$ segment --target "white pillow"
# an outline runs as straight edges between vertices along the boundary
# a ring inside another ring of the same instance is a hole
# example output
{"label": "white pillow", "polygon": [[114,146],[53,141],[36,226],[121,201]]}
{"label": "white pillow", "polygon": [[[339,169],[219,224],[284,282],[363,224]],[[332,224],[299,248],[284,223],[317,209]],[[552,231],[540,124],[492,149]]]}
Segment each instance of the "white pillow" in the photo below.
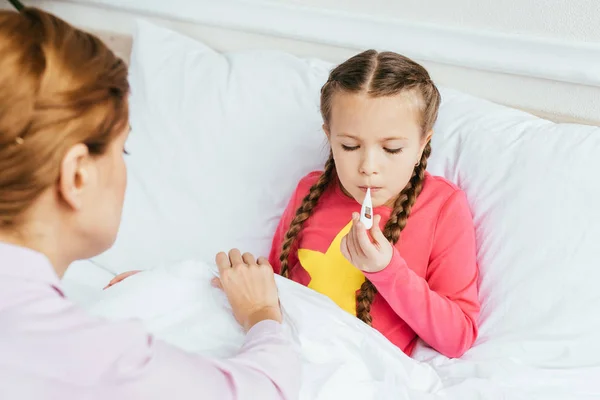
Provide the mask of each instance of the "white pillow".
{"label": "white pillow", "polygon": [[598,289],[600,278],[600,208],[597,203],[600,198],[600,128],[573,124],[557,124],[505,107],[450,90],[443,90],[444,101],[432,143],[433,153],[429,167],[430,172],[447,177],[465,190],[474,216],[477,232],[482,307],[480,336],[470,357],[513,357],[523,362],[548,367],[600,364],[600,347],[597,337],[600,326],[600,297]]}
{"label": "white pillow", "polygon": [[[133,133],[128,143],[129,184],[121,229],[115,247],[95,260],[115,272],[163,265],[185,259],[212,260],[216,252],[236,246],[265,256],[270,248],[271,236],[288,199],[300,177],[310,170],[321,168],[327,151],[318,110],[319,89],[332,65],[318,60],[305,60],[280,52],[255,51],[220,54],[200,43],[163,28],[140,21],[134,38],[131,68]],[[466,191],[474,216],[477,231],[482,307],[480,336],[474,349],[466,357],[515,357],[524,362],[547,366],[569,366],[600,361],[600,347],[591,335],[600,330],[600,296],[598,292],[600,249],[595,247],[600,236],[600,210],[597,204],[600,193],[600,128],[577,125],[561,125],[441,87],[443,101],[434,136],[430,172],[447,177]]]}
{"label": "white pillow", "polygon": [[132,131],[126,147],[131,154],[127,160],[129,178],[122,223],[115,247],[94,260],[115,272],[149,268],[191,258],[213,261],[217,252],[235,247],[267,256],[278,220],[299,179],[307,173],[322,166],[328,154],[319,111],[319,89],[326,80],[331,65],[323,61],[301,59],[291,55],[270,51],[221,54],[190,38],[140,20],[134,36],[130,70]]}

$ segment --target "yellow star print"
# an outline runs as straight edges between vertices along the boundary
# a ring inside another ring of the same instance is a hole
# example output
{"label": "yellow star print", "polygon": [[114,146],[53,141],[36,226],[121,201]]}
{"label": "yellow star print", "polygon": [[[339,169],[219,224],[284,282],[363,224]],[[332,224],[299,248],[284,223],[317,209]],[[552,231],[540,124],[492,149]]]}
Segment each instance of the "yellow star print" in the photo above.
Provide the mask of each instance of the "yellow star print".
{"label": "yellow star print", "polygon": [[365,280],[364,274],[350,263],[343,255],[340,249],[340,245],[343,237],[350,231],[353,222],[349,222],[338,234],[329,247],[325,254],[317,251],[306,249],[298,249],[298,257],[302,267],[311,275],[311,280],[308,287],[318,292],[327,296],[342,308],[353,315],[356,315],[356,292]]}

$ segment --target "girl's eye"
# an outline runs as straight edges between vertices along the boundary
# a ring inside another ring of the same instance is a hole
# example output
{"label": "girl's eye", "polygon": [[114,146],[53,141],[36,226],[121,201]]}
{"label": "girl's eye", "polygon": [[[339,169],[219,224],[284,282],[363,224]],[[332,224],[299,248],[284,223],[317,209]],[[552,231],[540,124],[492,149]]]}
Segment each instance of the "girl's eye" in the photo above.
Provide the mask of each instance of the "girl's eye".
{"label": "girl's eye", "polygon": [[127,155],[131,154],[125,149],[123,149],[123,154]]}
{"label": "girl's eye", "polygon": [[358,149],[360,147],[358,146],[352,146],[342,145],[343,150],[346,151],[353,151]]}
{"label": "girl's eye", "polygon": [[392,149],[388,149],[386,148],[384,149],[387,153],[392,154],[397,154],[401,153],[403,149],[402,148]]}

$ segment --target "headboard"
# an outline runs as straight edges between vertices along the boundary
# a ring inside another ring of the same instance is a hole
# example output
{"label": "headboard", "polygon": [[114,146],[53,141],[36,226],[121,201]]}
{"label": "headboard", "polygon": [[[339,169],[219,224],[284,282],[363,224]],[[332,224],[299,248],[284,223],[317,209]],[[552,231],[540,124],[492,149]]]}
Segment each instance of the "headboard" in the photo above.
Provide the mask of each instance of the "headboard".
{"label": "headboard", "polygon": [[50,11],[74,24],[97,34],[127,61],[131,44],[131,34],[135,18],[142,17],[198,39],[219,51],[246,49],[276,49],[307,57],[316,57],[338,63],[352,55],[367,48],[397,51],[415,59],[427,67],[436,82],[498,103],[521,109],[557,122],[573,122],[600,125],[600,44],[541,39],[532,37],[490,33],[411,23],[380,17],[365,16],[304,7],[299,3],[252,0],[165,0],[27,0],[26,4]]}

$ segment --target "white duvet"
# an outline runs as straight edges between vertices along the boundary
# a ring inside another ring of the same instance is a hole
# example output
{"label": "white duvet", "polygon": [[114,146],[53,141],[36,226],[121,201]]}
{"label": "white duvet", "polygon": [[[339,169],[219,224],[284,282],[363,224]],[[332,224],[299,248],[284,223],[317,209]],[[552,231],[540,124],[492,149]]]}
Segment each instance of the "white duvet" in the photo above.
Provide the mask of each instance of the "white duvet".
{"label": "white duvet", "polygon": [[[521,400],[569,400],[600,399],[600,366],[592,362],[575,366],[561,363],[561,357],[567,359],[569,355],[552,345],[544,347],[543,341],[502,340],[479,343],[461,359],[450,360],[423,346],[417,349],[415,356],[419,361],[409,358],[377,332],[342,310],[325,297],[291,281],[276,277],[286,321],[285,325],[301,350],[303,357],[303,369],[301,399],[317,400],[326,399],[462,400],[494,399]],[[224,294],[210,285],[210,280],[216,273],[216,266],[201,262],[187,261],[165,268],[156,269],[135,275],[105,291],[98,291],[98,284],[90,280],[90,267],[72,271],[64,282],[67,293],[93,314],[111,319],[136,318],[143,320],[149,331],[164,340],[189,351],[209,356],[226,357],[235,353],[243,342],[243,333],[233,318]],[[552,367],[538,367],[533,361],[551,358],[555,361]],[[108,281],[102,277],[102,285]],[[86,276],[88,280],[77,279]]]}
{"label": "white duvet", "polygon": [[[293,282],[277,277],[281,302],[285,316],[285,325],[301,350],[303,358],[303,370],[301,399],[426,399],[428,393],[433,393],[440,389],[441,383],[435,371],[426,364],[412,360],[376,331],[340,309],[326,297]],[[141,318],[149,330],[159,338],[190,351],[208,356],[225,357],[235,354],[242,344],[244,335],[231,313],[226,297],[220,290],[211,287],[210,280],[216,274],[216,266],[201,262],[189,261],[166,268],[156,269],[135,275],[108,289],[94,302],[86,307],[91,313],[112,319]]]}

